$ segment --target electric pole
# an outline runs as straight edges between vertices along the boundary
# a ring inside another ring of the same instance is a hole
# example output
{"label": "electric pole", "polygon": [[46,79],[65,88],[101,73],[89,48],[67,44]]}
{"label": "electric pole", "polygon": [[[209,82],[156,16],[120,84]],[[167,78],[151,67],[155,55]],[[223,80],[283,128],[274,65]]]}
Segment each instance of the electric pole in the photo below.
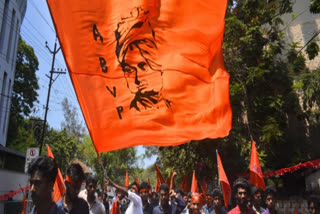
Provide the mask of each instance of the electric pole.
{"label": "electric pole", "polygon": [[[58,78],[60,74],[66,74],[66,72],[54,71],[55,55],[59,52],[60,48],[60,46],[57,50],[57,39],[56,39],[53,52],[48,46],[48,44],[46,41],[46,47],[53,56],[51,69],[50,74],[50,76],[46,75],[49,79],[49,83],[47,99],[46,103],[45,114],[44,118],[43,125],[42,133],[40,143],[40,150],[39,154],[41,155],[42,148],[43,144],[45,131],[47,119],[47,115],[49,107],[49,102],[51,89],[52,85],[57,78]],[[58,74],[58,76],[53,80],[53,73]]]}

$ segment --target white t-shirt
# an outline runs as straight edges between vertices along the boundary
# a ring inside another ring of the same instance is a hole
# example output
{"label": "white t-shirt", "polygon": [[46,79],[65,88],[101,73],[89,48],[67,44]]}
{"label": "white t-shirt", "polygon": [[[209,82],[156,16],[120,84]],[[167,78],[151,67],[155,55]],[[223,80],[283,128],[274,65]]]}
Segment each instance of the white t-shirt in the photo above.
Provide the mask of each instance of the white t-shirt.
{"label": "white t-shirt", "polygon": [[128,198],[130,201],[129,205],[125,213],[126,214],[143,214],[143,208],[142,201],[140,196],[136,194],[131,192],[132,191],[128,191]]}

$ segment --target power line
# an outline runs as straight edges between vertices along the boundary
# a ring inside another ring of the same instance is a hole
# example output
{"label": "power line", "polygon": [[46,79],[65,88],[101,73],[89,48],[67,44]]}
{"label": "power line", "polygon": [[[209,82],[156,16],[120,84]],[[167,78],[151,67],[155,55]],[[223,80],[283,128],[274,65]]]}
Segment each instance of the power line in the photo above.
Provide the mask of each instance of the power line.
{"label": "power line", "polygon": [[30,0],[29,1],[31,4],[36,10],[42,18],[50,28],[54,34],[55,33],[56,33],[52,26],[50,25],[46,19],[42,14],[40,10],[38,8],[33,2],[34,1]]}

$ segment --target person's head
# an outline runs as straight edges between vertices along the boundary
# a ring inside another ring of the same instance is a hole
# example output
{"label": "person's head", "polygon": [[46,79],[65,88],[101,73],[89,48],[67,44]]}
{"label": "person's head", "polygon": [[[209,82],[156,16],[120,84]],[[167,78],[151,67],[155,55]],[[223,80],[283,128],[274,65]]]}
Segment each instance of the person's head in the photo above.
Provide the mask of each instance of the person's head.
{"label": "person's head", "polygon": [[187,195],[184,191],[184,190],[180,188],[176,190],[177,197],[178,196],[180,196],[184,201],[186,205],[187,203]]}
{"label": "person's head", "polygon": [[103,202],[104,197],[104,193],[102,191],[98,191],[97,194],[97,199],[101,202]]}
{"label": "person's head", "polygon": [[95,197],[96,188],[97,186],[97,181],[98,181],[95,175],[91,174],[87,174],[86,179],[86,184],[87,196],[90,197]]}
{"label": "person's head", "polygon": [[219,188],[215,188],[213,191],[212,195],[213,201],[213,205],[218,208],[224,207],[223,206],[223,196],[221,190]]}
{"label": "person's head", "polygon": [[32,200],[35,205],[35,206],[39,206],[43,201],[48,200],[52,200],[51,198],[51,194],[53,190],[53,186],[57,175],[58,169],[57,165],[54,159],[45,156],[41,156],[37,158],[36,158],[32,161],[28,167],[28,173],[30,176],[30,188],[31,196]]}
{"label": "person's head", "polygon": [[149,192],[151,188],[151,186],[146,182],[142,182],[140,186],[140,196],[143,202],[147,202],[149,197]]}
{"label": "person's head", "polygon": [[267,207],[269,210],[273,210],[275,209],[276,201],[277,192],[275,187],[271,186],[267,186],[269,187],[266,187],[264,195],[265,197],[265,203]]}
{"label": "person's head", "polygon": [[191,202],[192,194],[190,191],[187,195],[187,207],[188,209],[191,208]]}
{"label": "person's head", "polygon": [[116,196],[120,201],[125,197],[125,196],[122,191],[121,191],[117,189],[115,190]]}
{"label": "person's head", "polygon": [[202,207],[202,196],[198,193],[192,193],[191,202],[191,208],[192,214],[197,214],[201,213]]}
{"label": "person's head", "polygon": [[234,181],[233,186],[234,196],[237,203],[240,207],[246,207],[247,205],[248,197],[250,193],[250,187],[249,182],[245,179],[241,177]]}
{"label": "person's head", "polygon": [[161,206],[165,207],[168,206],[169,202],[169,188],[167,184],[163,183],[160,186],[159,190],[160,202]]}
{"label": "person's head", "polygon": [[135,182],[134,182],[130,184],[128,188],[128,190],[134,193],[139,194],[139,185]]}
{"label": "person's head", "polygon": [[84,179],[84,173],[82,167],[77,163],[72,163],[67,167],[66,172],[65,182],[66,188],[66,196],[73,201],[74,200],[76,199],[80,191],[82,183]]}
{"label": "person's head", "polygon": [[252,186],[251,189],[251,194],[253,198],[253,205],[256,207],[254,208],[258,208],[260,207],[262,203],[263,191],[259,188],[255,186]]}
{"label": "person's head", "polygon": [[308,208],[309,214],[315,214],[319,213],[319,203],[316,199],[312,198],[313,199],[309,199],[308,202]]}
{"label": "person's head", "polygon": [[213,195],[209,193],[207,193],[206,196],[206,204],[209,208],[210,207],[213,205]]}
{"label": "person's head", "polygon": [[[138,7],[131,11],[131,16],[124,18],[117,24],[117,28],[115,32],[116,44],[116,54],[119,65],[120,65],[127,83],[127,86],[131,93],[145,98],[148,101],[140,101],[141,105],[147,104],[151,98],[159,97],[159,93],[162,89],[162,74],[161,65],[155,62],[157,46],[156,44],[155,33],[150,22],[150,13],[142,8]],[[140,110],[138,106],[136,110]],[[158,100],[153,103],[156,104]]]}

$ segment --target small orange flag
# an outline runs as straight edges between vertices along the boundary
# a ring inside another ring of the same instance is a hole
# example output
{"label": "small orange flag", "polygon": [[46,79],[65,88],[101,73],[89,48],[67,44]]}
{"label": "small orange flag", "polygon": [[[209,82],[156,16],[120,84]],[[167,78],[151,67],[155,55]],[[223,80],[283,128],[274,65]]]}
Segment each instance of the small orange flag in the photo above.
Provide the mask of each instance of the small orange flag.
{"label": "small orange flag", "polygon": [[73,85],[93,143],[98,153],[140,145],[172,146],[199,139],[224,137],[228,135],[231,129],[232,115],[229,98],[229,75],[225,70],[222,52],[222,44],[224,32],[224,22],[227,0],[186,0],[182,2],[178,0],[163,1],[157,0],[118,0],[114,1],[98,0],[83,1],[75,0],[47,0],[50,11]]}
{"label": "small orange flag", "polygon": [[[58,201],[60,200],[65,192],[64,181],[60,170],[58,167],[58,174],[55,181],[53,189],[52,198],[53,196],[53,201],[57,202]],[[53,154],[48,144],[47,145],[47,153],[48,157],[54,158]]]}
{"label": "small orange flag", "polygon": [[201,183],[202,194],[205,196],[207,192],[207,184],[205,180],[204,179]]}
{"label": "small orange flag", "polygon": [[188,178],[186,174],[184,174],[184,176],[181,185],[180,183],[180,188],[184,190],[185,194],[186,193],[190,192],[190,186],[189,188]]}
{"label": "small orange flag", "polygon": [[218,168],[219,179],[221,186],[223,194],[224,199],[225,207],[228,208],[228,205],[231,194],[231,187],[228,180],[222,164],[222,162],[219,154],[217,150],[216,152],[217,156],[217,160]]}
{"label": "small orange flag", "polygon": [[297,208],[294,209],[294,214],[298,214]]}
{"label": "small orange flag", "polygon": [[155,192],[158,192],[160,187],[160,180],[158,176],[157,177],[157,182],[155,188]]}
{"label": "small orange flag", "polygon": [[191,191],[192,193],[196,192],[199,193],[199,191],[197,181],[195,175],[195,169],[193,172],[192,182],[191,187]]}
{"label": "small orange flag", "polygon": [[135,182],[140,186],[140,180],[135,177],[133,177]]}
{"label": "small orange flag", "polygon": [[166,183],[164,179],[158,166],[157,165],[156,163],[155,166],[157,174],[157,180],[158,178],[160,183],[159,185],[160,187],[160,184],[164,183]]}
{"label": "small orange flag", "polygon": [[128,170],[126,170],[125,184],[125,187],[128,187],[129,185],[129,181]]}
{"label": "small orange flag", "polygon": [[252,140],[251,154],[250,165],[249,167],[250,171],[250,184],[251,184],[258,187],[264,191],[265,189],[265,184],[260,164],[255,144],[256,143]]}

